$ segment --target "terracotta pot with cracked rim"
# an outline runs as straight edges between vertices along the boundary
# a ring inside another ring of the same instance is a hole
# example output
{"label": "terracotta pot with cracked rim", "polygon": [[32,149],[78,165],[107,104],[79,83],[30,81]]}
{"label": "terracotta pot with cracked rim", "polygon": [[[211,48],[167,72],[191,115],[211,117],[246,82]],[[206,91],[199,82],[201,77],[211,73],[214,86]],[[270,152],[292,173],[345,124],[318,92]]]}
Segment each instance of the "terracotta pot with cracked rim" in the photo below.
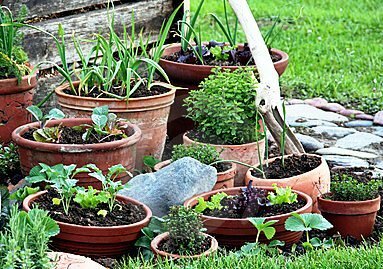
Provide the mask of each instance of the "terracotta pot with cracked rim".
{"label": "terracotta pot with cracked rim", "polygon": [[[23,76],[20,83],[18,83],[17,78],[0,79],[0,143],[9,143],[11,140],[11,135],[14,129],[31,121],[30,113],[25,109],[29,106],[33,104],[34,89],[37,85],[37,76],[35,73],[30,79],[30,84],[28,83],[29,75]],[[32,66],[28,65],[30,68],[34,68]]]}
{"label": "terracotta pot with cracked rim", "polygon": [[[258,144],[261,149],[260,155],[262,159],[264,155],[265,145],[265,138],[257,142],[248,143],[240,145],[221,145],[209,144],[216,148],[219,153],[222,149],[224,150],[220,153],[220,157],[225,160],[234,160],[242,162],[251,165],[259,162],[258,157]],[[244,181],[245,175],[248,168],[242,165],[236,165],[235,186],[244,186]],[[187,136],[187,132],[183,136],[183,143],[186,145],[190,145],[194,143],[199,144],[207,144],[209,143],[198,142],[193,140]]]}
{"label": "terracotta pot with cracked rim", "polygon": [[[234,163],[230,163],[232,167],[225,171],[217,173],[217,180],[215,185],[214,186],[213,190],[225,188],[230,188],[234,187],[234,179],[236,172],[236,164]],[[165,167],[171,163],[171,160],[167,160],[159,163],[154,166],[154,171],[158,171],[164,167]]]}
{"label": "terracotta pot with cracked rim", "polygon": [[[83,226],[56,221],[60,228],[60,232],[57,236],[53,237],[52,244],[53,246],[61,251],[88,256],[98,257],[103,256],[112,257],[116,257],[125,253],[133,248],[135,241],[141,236],[141,229],[148,225],[152,214],[151,210],[144,204],[134,199],[124,196],[118,195],[116,200],[126,203],[131,203],[143,206],[147,216],[141,221],[130,225],[110,226],[105,226],[101,227],[95,226]],[[33,203],[38,197],[46,193],[48,191],[43,191],[35,194],[31,195],[24,199],[23,204],[23,209],[28,212],[30,210]]]}
{"label": "terracotta pot with cracked rim", "polygon": [[151,242],[151,249],[156,256],[163,258],[177,259],[184,258],[190,258],[192,259],[210,255],[217,251],[218,247],[218,243],[216,239],[210,235],[203,233],[206,236],[211,238],[211,247],[206,251],[200,254],[188,256],[186,255],[182,255],[174,254],[159,250],[158,247],[161,241],[165,240],[169,237],[169,233],[165,231],[165,233],[160,234],[154,238]]}
{"label": "terracotta pot with cracked rim", "polygon": [[[317,197],[322,194],[329,192],[330,188],[330,171],[326,161],[323,157],[313,154],[304,154],[321,158],[321,164],[314,169],[303,174],[287,178],[279,179],[268,179],[254,177],[251,173],[252,169],[251,167],[246,173],[245,181],[246,185],[247,185],[251,179],[253,182],[253,186],[267,186],[271,187],[274,182],[280,187],[285,187],[289,186],[298,191],[300,191],[310,195],[313,201],[313,212],[319,213],[317,202]],[[273,162],[276,158],[282,158],[280,157],[276,157],[263,162],[263,164],[269,163]],[[255,168],[260,164],[256,163]],[[285,157],[292,156],[290,155],[285,155]]]}
{"label": "terracotta pot with cracked rim", "polygon": [[322,196],[318,198],[318,207],[322,214],[322,215],[335,227],[328,232],[332,234],[339,232],[342,237],[351,236],[359,240],[366,238],[372,234],[377,214],[380,208],[381,197],[379,196],[375,199],[363,201],[336,201],[325,199]]}
{"label": "terracotta pot with cracked rim", "polygon": [[[44,163],[48,165],[64,164],[66,165],[75,164],[79,167],[92,163],[102,170],[106,174],[110,166],[121,164],[130,172],[134,172],[136,153],[136,145],[141,136],[141,130],[135,125],[128,123],[128,128],[134,129],[134,134],[128,137],[120,140],[109,142],[93,144],[67,144],[45,143],[29,140],[21,136],[30,129],[39,127],[39,123],[35,122],[18,127],[13,133],[12,136],[14,143],[17,144],[20,158],[21,169],[24,175],[28,175],[30,170],[40,163]],[[48,123],[48,127],[54,126],[61,123],[65,126],[71,127],[86,124],[91,124],[92,120],[88,118],[69,118],[71,119],[53,120]],[[101,188],[101,182],[96,179],[89,176],[85,173],[80,173],[75,177],[79,180],[78,185],[85,186],[92,186],[96,188]],[[116,180],[121,180],[126,183],[130,178],[127,174],[116,177]]]}
{"label": "terracotta pot with cracked rim", "polygon": [[[202,215],[202,219],[204,223],[204,227],[207,229],[207,233],[215,237],[220,245],[226,246],[231,248],[234,247],[239,247],[248,242],[255,242],[257,233],[257,231],[253,225],[245,218],[240,219],[228,218],[220,218]],[[278,220],[278,222],[272,226],[276,229],[276,233],[272,240],[277,240],[284,241],[286,245],[291,245],[298,242],[302,236],[303,232],[296,232],[288,231],[284,228],[284,224],[287,218],[291,217],[291,213],[289,213],[265,218],[265,222],[272,220]],[[196,196],[188,200],[183,204],[186,206],[193,207],[198,203],[197,198],[202,197],[207,200],[216,193],[223,192],[227,193],[229,195],[235,195],[239,194],[242,187],[237,187],[228,189],[211,191]],[[312,212],[312,201],[311,197],[304,193],[294,190],[294,192],[298,194],[298,197],[303,198],[306,202],[305,206],[293,212],[300,214]],[[262,234],[260,237],[260,242],[270,242]],[[271,191],[274,189],[270,187],[257,186],[257,187]]]}
{"label": "terracotta pot with cracked rim", "polygon": [[[99,106],[108,105],[110,112],[117,114],[118,117],[126,119],[135,124],[142,130],[142,138],[137,144],[137,154],[135,168],[141,170],[143,166],[143,157],[149,155],[161,160],[165,145],[167,132],[167,123],[170,111],[170,108],[174,101],[176,90],[173,89],[166,93],[158,95],[145,97],[131,98],[127,101],[114,98],[98,98],[78,96],[67,94],[63,91],[68,88],[68,84],[65,84],[55,89],[58,102],[64,113],[70,117],[90,117],[94,108]],[[78,81],[73,84],[78,87]]]}

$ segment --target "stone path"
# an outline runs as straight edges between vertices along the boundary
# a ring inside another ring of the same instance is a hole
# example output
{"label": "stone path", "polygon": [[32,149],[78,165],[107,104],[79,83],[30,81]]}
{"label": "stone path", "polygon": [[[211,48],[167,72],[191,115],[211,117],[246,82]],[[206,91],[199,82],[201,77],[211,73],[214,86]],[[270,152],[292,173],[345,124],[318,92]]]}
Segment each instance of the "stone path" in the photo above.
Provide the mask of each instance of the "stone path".
{"label": "stone path", "polygon": [[289,125],[295,132],[307,152],[314,153],[321,155],[326,159],[331,166],[339,166],[354,167],[373,168],[383,172],[383,112],[379,112],[375,116],[369,115],[357,110],[347,109],[336,103],[328,103],[324,98],[315,98],[303,100],[295,99],[289,101],[286,107],[286,118]]}

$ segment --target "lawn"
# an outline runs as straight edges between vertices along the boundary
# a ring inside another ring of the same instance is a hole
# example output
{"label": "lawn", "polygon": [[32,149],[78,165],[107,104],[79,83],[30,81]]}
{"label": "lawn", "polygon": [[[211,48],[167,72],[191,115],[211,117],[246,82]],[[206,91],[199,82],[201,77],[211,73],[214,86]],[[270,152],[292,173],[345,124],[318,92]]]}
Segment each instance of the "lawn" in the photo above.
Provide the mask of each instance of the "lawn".
{"label": "lawn", "polygon": [[[298,98],[323,97],[351,106],[356,105],[361,109],[373,113],[383,108],[383,66],[382,62],[383,56],[383,6],[379,0],[366,0],[356,1],[332,0],[316,1],[312,0],[292,1],[275,0],[271,1],[247,0],[263,33],[267,32],[279,15],[281,22],[273,33],[274,37],[271,46],[286,51],[290,58],[290,63],[286,72],[281,78],[282,91],[285,96]],[[214,13],[223,19],[224,15],[222,0],[207,0],[204,4],[199,20],[201,34],[204,40],[226,40],[209,13]],[[192,0],[192,11],[196,9],[200,0]],[[242,42],[246,41],[241,31],[237,39]],[[230,19],[233,25],[235,20],[234,15],[230,9]]]}

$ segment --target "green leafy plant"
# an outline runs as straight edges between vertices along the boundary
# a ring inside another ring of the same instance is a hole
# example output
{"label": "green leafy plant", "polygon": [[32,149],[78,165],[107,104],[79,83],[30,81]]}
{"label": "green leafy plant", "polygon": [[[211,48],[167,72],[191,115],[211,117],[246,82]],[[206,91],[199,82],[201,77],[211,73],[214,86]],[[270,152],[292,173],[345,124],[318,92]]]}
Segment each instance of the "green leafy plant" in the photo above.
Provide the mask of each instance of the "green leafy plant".
{"label": "green leafy plant", "polygon": [[272,184],[273,187],[275,192],[269,192],[267,198],[273,205],[279,205],[287,203],[289,204],[297,202],[297,199],[298,195],[291,190],[293,189],[289,186],[282,188],[278,187],[276,183]]}
{"label": "green leafy plant", "polygon": [[203,140],[213,140],[217,143],[232,144],[242,144],[255,141],[257,132],[259,133],[257,137],[260,139],[264,136],[260,131],[260,124],[256,121],[258,110],[254,109],[257,83],[253,75],[253,69],[249,68],[239,68],[232,72],[229,70],[222,70],[219,68],[215,68],[212,74],[200,84],[200,89],[191,91],[189,97],[185,99],[185,105],[187,108],[187,117],[197,123],[197,131],[201,133]]}
{"label": "green leafy plant", "polygon": [[154,171],[154,166],[159,163],[161,162],[161,160],[156,158],[152,156],[144,156],[143,159],[143,164],[148,168],[150,172]]}
{"label": "green leafy plant", "polygon": [[31,209],[28,213],[23,211],[19,211],[15,205],[11,211],[11,213],[8,227],[0,236],[0,268],[16,269],[23,268],[30,268],[49,269],[54,268],[54,263],[51,262],[47,255],[48,249],[48,244],[51,237],[57,235],[59,232],[59,227],[55,221],[48,216],[48,212],[35,208]]}
{"label": "green leafy plant", "polygon": [[11,200],[15,200],[21,202],[28,196],[36,193],[41,189],[38,187],[33,187],[35,188],[28,186],[24,186],[11,194],[10,197]]}
{"label": "green leafy plant", "polygon": [[281,162],[283,167],[285,167],[285,161],[284,163],[285,157],[284,159],[285,153],[285,148],[286,132],[287,128],[286,121],[286,111],[285,102],[282,102],[283,120],[283,126],[281,136],[280,146],[281,158]]}
{"label": "green leafy plant", "polygon": [[21,169],[20,166],[20,162],[17,147],[15,144],[11,143],[7,146],[3,145],[0,145],[0,177],[2,181],[3,179],[5,184],[7,182],[6,181],[10,179],[17,174],[19,174]]}
{"label": "green leafy plant", "polygon": [[248,218],[248,219],[257,230],[256,243],[260,242],[259,241],[259,236],[260,236],[262,232],[266,237],[269,240],[273,238],[276,232],[276,229],[273,227],[271,226],[278,222],[278,220],[273,220],[265,222],[266,219],[264,218]]}
{"label": "green leafy plant", "polygon": [[211,197],[209,201],[205,201],[203,197],[199,197],[198,200],[198,204],[195,206],[194,210],[199,213],[203,213],[206,209],[213,210],[217,209],[218,210],[222,209],[223,207],[221,204],[222,199],[228,196],[227,194],[223,192],[219,192]]}
{"label": "green leafy plant", "polygon": [[77,187],[75,197],[73,201],[79,204],[82,208],[89,209],[93,209],[98,207],[100,203],[107,203],[109,198],[109,193],[108,193],[94,189],[93,188],[92,186],[88,186],[88,188],[86,189],[82,187]]}
{"label": "green leafy plant", "polygon": [[[308,213],[302,214],[292,213],[292,215],[286,220],[285,225],[285,229],[289,231],[300,232],[306,232],[306,241],[301,245],[307,250],[311,250],[315,247],[322,246],[326,247],[332,242],[327,240],[322,242],[319,238],[314,237],[310,239],[309,235],[309,231],[314,230],[321,230],[321,231],[330,229],[334,226],[325,219],[322,215],[314,213]],[[324,244],[319,243],[321,242]]]}
{"label": "green leafy plant", "polygon": [[10,208],[10,195],[7,186],[0,186],[0,231],[2,231],[8,222],[9,218]]}
{"label": "green leafy plant", "polygon": [[222,61],[227,61],[229,58],[229,54],[225,53],[225,50],[229,50],[231,48],[225,47],[215,46],[217,47],[214,47],[210,48],[210,52],[214,55],[215,59]]}
{"label": "green leafy plant", "polygon": [[194,143],[190,145],[177,145],[173,146],[172,155],[172,161],[175,161],[185,157],[191,157],[195,159],[204,164],[208,165],[222,159],[219,157],[219,153],[215,147],[211,145],[207,144],[200,144]]}

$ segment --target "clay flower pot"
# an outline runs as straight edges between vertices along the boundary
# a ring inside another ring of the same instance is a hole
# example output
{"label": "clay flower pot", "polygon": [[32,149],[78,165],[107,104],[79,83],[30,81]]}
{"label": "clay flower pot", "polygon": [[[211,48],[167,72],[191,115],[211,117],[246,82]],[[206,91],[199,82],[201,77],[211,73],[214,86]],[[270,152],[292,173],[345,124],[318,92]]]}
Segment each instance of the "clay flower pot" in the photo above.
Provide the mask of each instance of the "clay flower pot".
{"label": "clay flower pot", "polygon": [[185,258],[198,258],[203,256],[207,256],[217,251],[218,247],[218,243],[216,239],[213,237],[209,235],[204,233],[205,236],[211,238],[211,245],[210,249],[200,254],[196,255],[189,256],[183,255],[172,254],[158,249],[158,244],[159,246],[160,242],[168,238],[170,233],[166,232],[155,237],[151,242],[151,248],[154,254],[159,257],[166,258],[174,259]]}
{"label": "clay flower pot", "polygon": [[339,232],[342,237],[351,236],[359,240],[361,240],[371,235],[375,223],[377,212],[380,208],[381,197],[379,196],[373,200],[359,201],[336,201],[325,199],[321,197],[318,197],[318,207],[323,216],[335,227],[328,232],[333,233]]}
{"label": "clay flower pot", "polygon": [[[99,227],[95,226],[83,226],[56,221],[60,228],[60,233],[56,236],[52,238],[52,244],[54,248],[64,252],[74,253],[80,255],[98,257],[102,256],[113,257],[121,255],[132,249],[136,240],[140,237],[141,229],[148,225],[152,214],[151,210],[145,205],[131,198],[119,195],[117,195],[117,200],[124,203],[131,203],[143,206],[146,212],[146,217],[141,221],[130,225],[112,226]],[[48,191],[42,191],[27,197],[23,202],[23,209],[28,212],[36,199]]]}
{"label": "clay flower pot", "polygon": [[[160,65],[165,71],[169,77],[173,85],[174,85],[186,88],[177,90],[174,104],[172,106],[170,113],[168,127],[168,131],[170,139],[178,138],[187,131],[188,131],[194,128],[193,121],[184,117],[187,108],[183,107],[184,101],[189,95],[189,91],[192,90],[197,89],[200,83],[211,74],[211,70],[216,66],[187,64],[171,61],[161,58],[159,62]],[[288,54],[282,51],[275,49],[271,49],[272,52],[281,56],[283,58],[279,61],[274,63],[274,66],[280,76],[285,70],[288,64]],[[163,56],[170,55],[181,50],[181,43],[176,43],[171,45],[165,47],[162,57]],[[238,68],[238,66],[222,66],[222,68],[234,70]],[[240,43],[237,47],[241,48],[244,46]]]}
{"label": "clay flower pot", "polygon": [[25,109],[29,106],[33,104],[33,100],[34,90],[37,84],[36,73],[31,77],[30,84],[28,82],[28,76],[23,77],[20,83],[18,83],[17,78],[5,79],[0,80],[0,143],[2,144],[7,143],[11,141],[11,135],[14,129],[29,122],[30,122],[30,113]]}
{"label": "clay flower pot", "polygon": [[[251,174],[252,169],[248,169],[245,179],[246,186],[251,179],[253,186],[267,186],[271,187],[275,183],[280,187],[285,187],[289,186],[293,189],[308,194],[312,198],[313,202],[313,212],[318,213],[317,198],[321,193],[327,193],[330,189],[330,171],[326,161],[323,157],[316,155],[314,156],[321,157],[321,164],[316,168],[308,172],[295,176],[287,178],[279,179],[267,179],[255,177]],[[268,160],[268,163],[274,162],[277,157]],[[286,155],[285,157],[292,156],[290,155]],[[258,167],[258,163],[254,166]],[[312,155],[314,154],[305,154],[308,155]]]}
{"label": "clay flower pot", "polygon": [[[257,231],[253,225],[245,218],[241,219],[225,218],[220,218],[202,215],[204,226],[207,230],[207,233],[216,238],[220,245],[230,247],[239,247],[243,245],[247,242],[255,242]],[[298,242],[302,236],[303,232],[294,232],[288,231],[284,228],[284,224],[287,218],[291,217],[291,213],[269,217],[265,218],[265,222],[272,220],[278,220],[278,222],[272,226],[276,229],[276,233],[272,240],[277,240],[284,241],[286,245],[291,245]],[[202,197],[207,200],[216,193],[223,192],[227,193],[229,195],[235,195],[239,194],[242,187],[230,188],[232,189],[219,190],[203,193],[188,200],[183,204],[186,206],[192,207],[198,204],[197,198]],[[305,206],[293,212],[300,214],[312,212],[312,201],[311,197],[304,193],[293,190],[297,193],[299,198],[303,198],[306,202]],[[259,241],[264,243],[269,241],[265,237],[261,235]],[[268,187],[258,187],[270,191],[274,188]]]}
{"label": "clay flower pot", "polygon": [[[115,98],[94,98],[70,95],[63,92],[69,86],[65,84],[55,89],[58,102],[65,114],[70,117],[90,117],[94,108],[101,106],[108,105],[110,112],[115,114],[119,117],[127,120],[132,123],[137,125],[141,129],[142,133],[141,139],[137,144],[137,148],[135,168],[141,170],[143,166],[143,157],[149,155],[153,156],[158,159],[161,159],[164,149],[167,132],[167,123],[171,105],[173,104],[176,90],[174,89],[166,93],[154,96],[135,98],[129,98],[128,102],[124,100],[120,100]],[[74,85],[77,86],[79,82],[75,82]]]}
{"label": "clay flower pot", "polygon": [[[226,188],[230,188],[234,187],[234,179],[236,172],[236,165],[233,163],[231,163],[231,168],[225,171],[218,173],[217,174],[217,179],[216,183],[213,188],[213,190],[221,189]],[[166,160],[155,165],[154,168],[155,171],[158,171],[171,163],[171,160]]]}
{"label": "clay flower pot", "polygon": [[[110,166],[121,164],[130,172],[134,172],[136,153],[136,145],[141,136],[141,130],[135,125],[128,123],[128,126],[134,130],[134,134],[126,138],[117,141],[94,144],[65,144],[45,143],[29,140],[21,136],[30,129],[39,127],[39,123],[35,122],[21,126],[14,131],[12,135],[12,139],[18,146],[21,168],[23,174],[28,175],[31,168],[32,168],[40,163],[44,163],[51,166],[61,163],[65,165],[75,164],[79,167],[93,163],[106,174]],[[65,126],[71,127],[86,124],[91,124],[92,120],[88,118],[53,120],[48,123],[48,127],[57,125],[61,123]],[[96,188],[101,188],[101,182],[96,179],[89,176],[85,173],[80,173],[77,177],[79,186],[92,186]],[[125,182],[131,177],[123,174],[115,179]]]}
{"label": "clay flower pot", "polygon": [[[209,144],[216,148],[218,152],[221,152],[220,157],[225,160],[236,160],[251,165],[259,163],[258,156],[258,150],[260,150],[260,155],[263,159],[265,148],[265,139],[262,140],[255,142],[239,145],[219,145]],[[237,165],[236,168],[235,183],[234,181],[235,186],[244,186],[244,181],[245,175],[248,168],[242,165]],[[186,132],[183,136],[183,143],[186,145],[190,145],[194,143],[199,144],[205,144],[207,143],[197,142],[189,138]]]}

